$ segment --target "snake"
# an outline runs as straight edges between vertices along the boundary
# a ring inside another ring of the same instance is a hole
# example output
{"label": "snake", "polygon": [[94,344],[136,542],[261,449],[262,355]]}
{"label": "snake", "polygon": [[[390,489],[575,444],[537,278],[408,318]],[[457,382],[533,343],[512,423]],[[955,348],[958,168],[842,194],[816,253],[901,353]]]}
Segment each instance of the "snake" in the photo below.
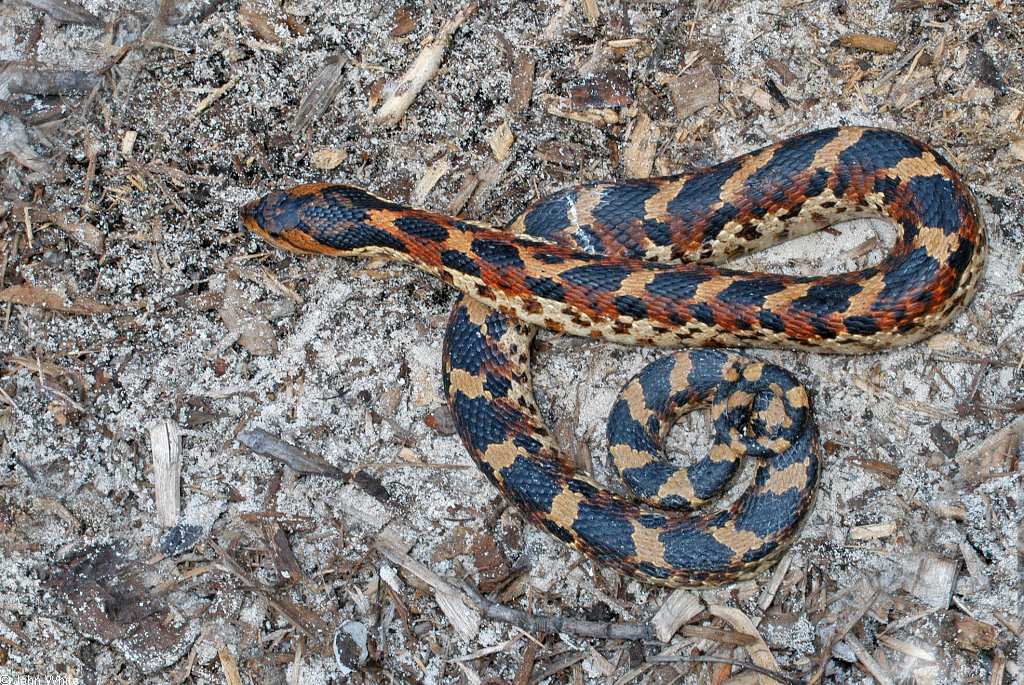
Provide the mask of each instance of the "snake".
{"label": "snake", "polygon": [[[241,224],[276,247],[308,254],[381,257],[410,264],[462,291],[444,333],[442,383],[460,437],[480,470],[522,514],[560,542],[629,577],[673,587],[708,588],[756,576],[789,548],[812,508],[822,469],[819,433],[805,388],[787,371],[728,348],[763,347],[847,354],[874,352],[919,341],[946,326],[970,301],[985,262],[986,240],[979,207],[963,179],[937,150],[907,135],[886,129],[843,126],[798,135],[706,168],[665,177],[589,183],[566,188],[534,204],[504,227],[405,206],[351,185],[312,183],[270,193],[241,209]],[[612,406],[607,429],[612,468],[622,476],[628,495],[598,482],[557,445],[534,396],[530,371],[531,342],[538,328],[620,343],[684,349],[651,364],[628,383]],[[862,217],[880,218],[895,226],[895,242],[879,263],[846,273],[809,276],[738,270],[725,262],[825,227]],[[708,405],[715,440],[707,455],[684,469],[666,457],[664,440],[673,422],[687,411]],[[728,488],[745,457],[756,462],[748,487],[728,506],[709,512],[702,505]]]}

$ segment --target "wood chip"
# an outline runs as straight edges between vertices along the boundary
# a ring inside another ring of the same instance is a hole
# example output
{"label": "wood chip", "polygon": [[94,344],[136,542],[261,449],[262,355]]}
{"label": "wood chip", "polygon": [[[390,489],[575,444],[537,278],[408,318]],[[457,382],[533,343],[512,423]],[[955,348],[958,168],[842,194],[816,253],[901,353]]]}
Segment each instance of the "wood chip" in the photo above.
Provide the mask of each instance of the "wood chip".
{"label": "wood chip", "polygon": [[994,617],[1016,637],[1020,639],[1022,632],[1020,621],[1005,615],[998,610],[994,610],[993,613]]}
{"label": "wood chip", "polygon": [[336,149],[324,149],[315,152],[311,155],[314,167],[321,170],[331,170],[336,168],[347,158],[348,154],[344,150]]}
{"label": "wood chip", "polygon": [[953,612],[954,626],[953,642],[957,647],[973,652],[989,650],[997,646],[997,627],[977,620],[959,612]]}
{"label": "wood chip", "polygon": [[104,236],[96,226],[86,220],[79,222],[71,222],[65,223],[55,222],[56,226],[76,242],[86,247],[99,254],[103,253],[105,249],[105,243]]}
{"label": "wood chip", "polygon": [[685,637],[699,638],[721,643],[739,646],[747,646],[757,642],[755,638],[741,632],[697,625],[683,625],[680,629],[679,633]]}
{"label": "wood chip", "polygon": [[618,124],[623,121],[622,116],[618,110],[610,108],[593,108],[582,111],[577,111],[572,108],[570,102],[565,98],[552,95],[545,95],[540,98],[546,106],[547,113],[557,117],[598,126]]}
{"label": "wood chip", "polygon": [[632,81],[626,71],[620,68],[611,68],[590,75],[584,80],[569,87],[570,103],[573,109],[580,111],[592,108],[611,108],[627,106],[632,102]]}
{"label": "wood chip", "polygon": [[149,428],[153,466],[155,502],[158,524],[166,529],[172,527],[177,523],[180,512],[181,436],[179,425],[173,419],[162,419]]}
{"label": "wood chip", "polygon": [[709,67],[705,65],[694,72],[677,77],[668,82],[669,93],[677,112],[678,119],[683,120],[707,107],[718,103],[720,95],[720,88],[717,78]]}
{"label": "wood chip", "polygon": [[[776,672],[782,671],[779,664],[750,619],[741,610],[720,605],[709,605],[708,610],[712,615],[723,619],[736,630],[755,639],[751,644],[744,647],[754,663],[763,668]],[[758,673],[756,682],[760,685],[772,685],[776,682],[767,676]]]}
{"label": "wood chip", "polygon": [[903,80],[892,89],[890,96],[896,107],[905,109],[936,92],[937,88],[934,76],[934,72],[930,69],[920,69],[910,78]]}
{"label": "wood chip", "polygon": [[762,88],[748,83],[743,83],[738,89],[738,93],[749,100],[758,107],[763,110],[770,112],[775,110],[772,95]]}
{"label": "wood chip", "polygon": [[850,48],[864,50],[884,54],[891,54],[897,49],[897,42],[882,37],[865,34],[848,34],[841,37],[840,41],[843,46]]}
{"label": "wood chip", "polygon": [[434,162],[428,170],[415,184],[410,194],[410,203],[414,206],[421,206],[425,201],[437,183],[450,169],[450,162],[446,157],[442,157]]}
{"label": "wood chip", "polygon": [[845,641],[850,647],[860,662],[865,668],[874,678],[878,685],[894,685],[893,679],[879,663],[875,660],[864,646],[854,635],[851,634],[846,636]]}
{"label": "wood chip", "polygon": [[705,604],[690,591],[682,587],[672,592],[651,619],[651,625],[655,634],[662,642],[667,643],[680,627],[693,619],[705,609]]}
{"label": "wood chip", "polygon": [[986,570],[986,565],[984,561],[972,545],[965,539],[961,539],[958,544],[963,559],[966,567],[970,575],[975,591],[988,588],[990,584],[990,580]]}
{"label": "wood chip", "polygon": [[882,538],[892,536],[896,531],[896,526],[895,522],[890,521],[882,523],[870,524],[855,527],[850,529],[850,536],[851,540],[861,540]]}
{"label": "wood chip", "polygon": [[508,122],[502,122],[491,134],[488,139],[491,150],[496,160],[500,162],[505,159],[515,139]]}
{"label": "wood chip", "polygon": [[907,641],[887,635],[879,635],[875,637],[879,643],[896,651],[898,651],[914,659],[931,662],[936,662],[936,655],[924,648]]}
{"label": "wood chip", "polygon": [[943,504],[937,504],[932,507],[932,511],[938,516],[949,518],[960,521],[965,521],[969,512],[962,507]]}
{"label": "wood chip", "polygon": [[772,603],[791,565],[792,559],[791,555],[787,554],[778,564],[772,573],[770,581],[765,585],[758,600],[758,606],[762,613],[766,611]]}
{"label": "wood chip", "polygon": [[225,646],[221,645],[218,649],[218,656],[225,679],[228,685],[242,685],[243,682],[240,675],[235,658],[230,653]]}
{"label": "wood chip", "polygon": [[377,539],[375,546],[389,559],[400,566],[433,589],[438,605],[462,639],[469,641],[474,639],[479,631],[480,619],[479,613],[467,604],[465,595],[457,590],[446,581],[424,565],[382,539]]}
{"label": "wood chip", "polygon": [[196,105],[190,113],[190,117],[196,117],[208,108],[214,102],[220,98],[235,86],[237,82],[236,78],[232,78],[227,82],[211,92]]}
{"label": "wood chip", "polygon": [[442,57],[455,30],[475,12],[476,2],[464,7],[450,20],[444,24],[433,41],[423,49],[401,78],[386,87],[391,93],[377,112],[374,118],[377,123],[390,127],[397,125],[415,98],[430,79],[436,74]]}
{"label": "wood chip", "polygon": [[628,143],[621,153],[623,166],[627,178],[646,178],[650,176],[657,148],[657,141],[660,131],[645,112],[640,112],[634,122]]}
{"label": "wood chip", "polygon": [[1024,161],[1024,138],[1019,137],[1011,140],[1009,147],[1011,153],[1018,161]]}
{"label": "wood chip", "polygon": [[959,561],[924,552],[919,552],[910,556],[905,565],[901,588],[923,601],[930,607],[945,608],[949,606],[959,569]]}
{"label": "wood chip", "polygon": [[129,158],[131,157],[138,134],[138,130],[127,130],[122,138],[120,151],[123,158]]}

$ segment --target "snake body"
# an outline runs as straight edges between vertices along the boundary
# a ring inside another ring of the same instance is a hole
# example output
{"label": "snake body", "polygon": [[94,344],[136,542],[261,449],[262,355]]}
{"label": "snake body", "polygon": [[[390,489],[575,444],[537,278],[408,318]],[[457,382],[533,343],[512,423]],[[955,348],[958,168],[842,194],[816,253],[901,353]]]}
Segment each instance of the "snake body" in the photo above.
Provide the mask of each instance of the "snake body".
{"label": "snake body", "polygon": [[[969,302],[982,268],[986,244],[978,207],[962,179],[938,152],[910,137],[884,129],[841,127],[801,135],[705,169],[669,177],[583,185],[561,191],[528,209],[505,230],[392,203],[354,186],[309,184],[269,194],[241,210],[244,225],[276,246],[300,252],[345,256],[380,255],[412,264],[464,292],[450,319],[444,345],[443,382],[461,437],[481,470],[522,512],[562,542],[626,574],[670,586],[716,585],[753,575],[785,550],[810,509],[820,474],[817,434],[804,389],[785,371],[734,352],[693,349],[654,363],[630,382],[612,409],[608,442],[614,464],[637,499],[624,499],[579,471],[553,441],[533,397],[529,368],[530,343],[537,326],[622,343],[680,347],[782,347],[855,354],[913,342],[938,331]],[[881,217],[896,224],[896,243],[879,264],[847,274],[807,277],[739,271],[716,264],[839,221],[863,216]],[[684,470],[669,464],[660,447],[670,424],[682,411],[710,402],[717,442],[706,458]],[[725,487],[742,454],[759,459],[751,485],[728,509],[711,514],[689,511]],[[650,507],[681,509],[670,514]]]}

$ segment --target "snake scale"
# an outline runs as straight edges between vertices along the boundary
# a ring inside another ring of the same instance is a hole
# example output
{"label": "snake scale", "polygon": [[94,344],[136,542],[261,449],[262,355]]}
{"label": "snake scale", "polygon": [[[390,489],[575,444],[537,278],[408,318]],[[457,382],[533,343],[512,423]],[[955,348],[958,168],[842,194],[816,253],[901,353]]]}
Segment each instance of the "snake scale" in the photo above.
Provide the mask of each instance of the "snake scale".
{"label": "snake scale", "polygon": [[[377,255],[411,264],[464,292],[450,319],[444,342],[443,383],[460,435],[479,468],[522,513],[565,544],[625,574],[664,585],[701,587],[753,576],[787,549],[810,509],[820,475],[818,436],[805,389],[784,370],[732,351],[693,348],[655,362],[628,383],[610,413],[608,435],[612,462],[634,497],[620,496],[577,469],[552,439],[533,396],[529,367],[531,338],[538,327],[622,343],[692,348],[777,347],[859,354],[913,342],[938,331],[968,303],[983,266],[986,244],[978,206],[960,176],[936,150],[903,134],[876,128],[840,127],[803,134],[701,170],[668,177],[582,185],[565,189],[532,206],[504,229],[395,204],[351,185],[309,184],[271,193],[242,209],[242,224],[274,245],[299,252],[342,256]],[[849,273],[809,277],[738,271],[720,263],[849,218],[880,217],[895,224],[896,242],[879,264]],[[683,411],[710,403],[716,442],[706,457],[684,469],[669,463],[662,446],[670,425]],[[709,513],[692,509],[725,488],[744,454],[757,460],[750,486],[727,509]]]}

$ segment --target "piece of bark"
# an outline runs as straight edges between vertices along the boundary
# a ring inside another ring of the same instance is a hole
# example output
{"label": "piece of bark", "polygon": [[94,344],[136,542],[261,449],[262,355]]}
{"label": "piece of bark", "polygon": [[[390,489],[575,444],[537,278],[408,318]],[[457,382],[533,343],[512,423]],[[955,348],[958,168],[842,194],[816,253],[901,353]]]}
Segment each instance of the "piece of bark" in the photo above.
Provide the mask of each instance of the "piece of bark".
{"label": "piece of bark", "polygon": [[340,90],[344,82],[342,78],[347,61],[339,54],[335,54],[328,58],[310,83],[296,112],[293,128],[296,132],[303,130],[331,106]]}
{"label": "piece of bark", "polygon": [[650,177],[657,148],[659,129],[645,112],[640,112],[634,122],[628,143],[622,151],[622,161],[625,172],[626,178],[645,178]]}
{"label": "piece of bark", "polygon": [[626,71],[620,68],[611,68],[593,74],[573,85],[569,89],[571,106],[576,110],[580,111],[592,108],[612,108],[626,106],[632,102],[632,82]]}
{"label": "piece of bark", "polygon": [[535,60],[530,53],[523,51],[518,51],[514,60],[511,88],[511,99],[509,108],[512,113],[518,113],[524,111],[529,105],[533,92],[533,83],[535,71]]}
{"label": "piece of bark", "polygon": [[998,644],[996,627],[958,612],[953,612],[953,633],[952,638],[953,644],[961,649],[973,652],[983,651],[992,649]]}
{"label": "piece of bark", "polygon": [[289,443],[266,431],[258,428],[251,428],[240,433],[236,436],[238,441],[256,453],[276,459],[284,463],[298,473],[308,475],[322,475],[338,479],[348,478],[342,471],[326,462],[320,457]]}
{"label": "piece of bark", "polygon": [[65,67],[53,67],[22,63],[7,63],[0,71],[0,98],[5,98],[10,94],[55,95],[70,91],[88,91],[99,81],[99,76],[90,71],[78,70]]}
{"label": "piece of bark", "polygon": [[677,119],[683,120],[704,108],[719,103],[720,88],[717,78],[709,67],[705,65],[694,72],[677,77],[668,82],[669,93],[677,112]]}
{"label": "piece of bark", "polygon": [[859,49],[884,54],[890,54],[894,52],[898,46],[896,42],[882,37],[866,34],[848,34],[840,37],[840,43],[847,48]]}

